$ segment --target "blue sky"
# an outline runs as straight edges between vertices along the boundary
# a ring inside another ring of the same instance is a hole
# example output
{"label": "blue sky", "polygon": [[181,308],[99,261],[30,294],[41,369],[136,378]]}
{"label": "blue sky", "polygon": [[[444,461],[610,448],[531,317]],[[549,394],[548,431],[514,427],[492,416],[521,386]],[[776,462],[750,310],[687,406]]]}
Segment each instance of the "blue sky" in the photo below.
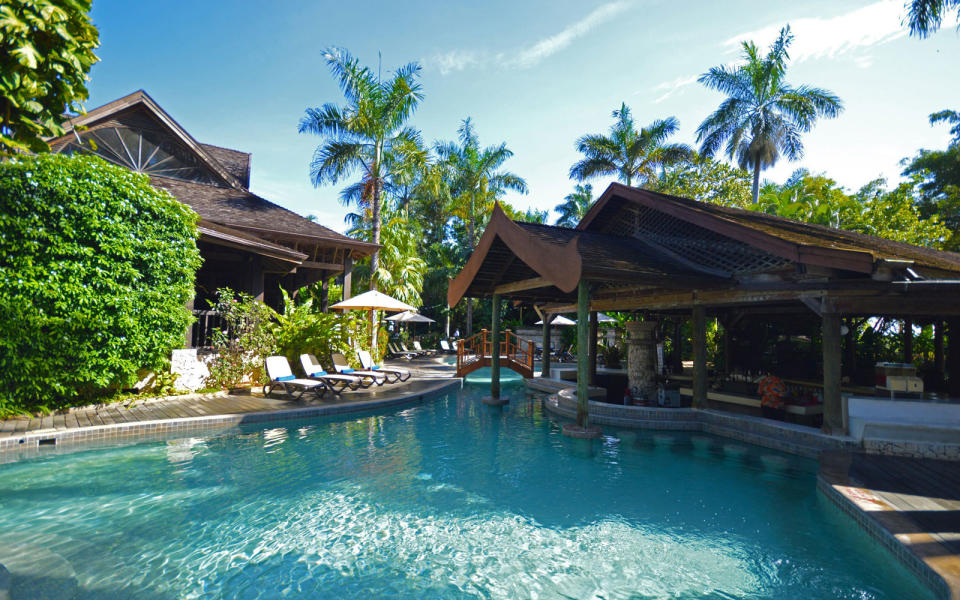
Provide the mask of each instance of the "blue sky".
{"label": "blue sky", "polygon": [[[625,100],[642,124],[672,115],[680,120],[681,130],[674,140],[694,144],[696,126],[722,99],[693,80],[709,67],[737,60],[741,38],[766,45],[787,22],[796,34],[788,80],[828,88],[843,99],[847,109],[838,119],[822,122],[804,138],[807,153],[801,162],[781,162],[763,176],[780,182],[799,166],[826,173],[851,190],[881,175],[894,182],[899,178],[899,161],[922,147],[943,147],[948,139],[946,127],[930,128],[927,114],[944,108],[960,109],[960,36],[952,22],[926,41],[907,37],[902,25],[903,0],[779,2],[680,2],[665,0],[510,2],[381,2],[347,3],[239,0],[154,3],[96,0],[92,16],[101,33],[100,63],[91,70],[89,109],[142,87],[199,140],[253,153],[252,190],[301,214],[315,213],[324,224],[342,231],[345,208],[338,203],[339,186],[311,187],[307,166],[319,139],[295,132],[304,108],[342,99],[323,61],[322,50],[329,45],[343,46],[372,66],[381,51],[384,71],[413,60],[422,63],[425,99],[412,120],[428,140],[453,139],[461,119],[472,116],[483,144],[506,142],[516,155],[506,166],[528,180],[530,194],[507,197],[515,206],[547,209],[557,205],[573,186],[566,173],[578,156],[573,143],[582,133],[607,131],[611,111]],[[601,192],[608,181],[595,180],[594,188]]]}

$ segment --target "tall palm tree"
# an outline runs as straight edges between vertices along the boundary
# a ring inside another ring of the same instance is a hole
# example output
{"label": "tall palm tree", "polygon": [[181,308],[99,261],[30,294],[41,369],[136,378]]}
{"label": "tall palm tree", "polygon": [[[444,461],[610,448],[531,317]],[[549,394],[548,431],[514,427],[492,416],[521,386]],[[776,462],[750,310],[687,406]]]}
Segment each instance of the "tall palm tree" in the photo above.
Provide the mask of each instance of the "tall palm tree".
{"label": "tall palm tree", "polygon": [[939,29],[946,14],[955,9],[957,13],[958,27],[960,27],[960,0],[912,0],[907,2],[908,13],[907,18],[911,36],[915,35],[924,39]]}
{"label": "tall palm tree", "polygon": [[[381,227],[381,197],[392,173],[421,145],[419,132],[405,125],[423,96],[418,80],[421,69],[418,63],[410,63],[396,70],[391,78],[384,80],[344,49],[329,48],[324,56],[346,99],[344,107],[329,102],[318,108],[307,109],[299,124],[299,132],[319,135],[324,140],[316,149],[310,167],[311,182],[318,187],[326,183],[335,184],[359,171],[362,179],[343,190],[340,198],[346,203],[356,203],[363,209],[369,208],[373,243],[379,244]],[[371,273],[379,271],[379,250],[371,256]],[[371,278],[371,289],[376,289],[376,278]]]}
{"label": "tall palm tree", "polygon": [[692,154],[690,148],[682,144],[667,144],[665,140],[677,132],[680,122],[674,117],[656,121],[637,131],[633,117],[628,106],[623,102],[620,108],[611,113],[616,122],[610,127],[609,135],[597,134],[584,135],[576,141],[576,148],[585,156],[570,168],[569,176],[580,182],[594,177],[615,175],[625,185],[632,185],[635,179],[643,185],[657,178],[658,169],[685,160]]}
{"label": "tall palm tree", "polygon": [[[458,142],[438,143],[436,150],[441,159],[447,161],[453,174],[453,191],[452,214],[465,224],[470,247],[475,247],[479,240],[480,225],[491,213],[495,202],[508,190],[527,193],[527,185],[524,179],[511,172],[502,170],[502,166],[514,153],[503,143],[482,148],[471,119],[466,118],[458,129]],[[468,299],[466,310],[466,324],[467,336],[472,333],[473,302]]]}
{"label": "tall palm tree", "polygon": [[593,201],[592,184],[577,184],[574,191],[563,198],[566,201],[554,208],[560,215],[555,225],[573,228],[583,219],[590,207]]}
{"label": "tall palm tree", "polygon": [[725,152],[731,160],[736,159],[741,168],[753,170],[752,194],[754,204],[758,201],[760,171],[776,163],[782,153],[791,161],[803,156],[803,146],[800,140],[801,133],[809,132],[818,117],[836,117],[843,109],[842,103],[831,91],[804,85],[794,88],[784,80],[789,58],[787,50],[793,38],[787,25],[764,57],[753,42],[743,42],[744,63],[736,66],[725,65],[712,68],[697,79],[707,87],[728,95],[717,110],[705,119],[697,129],[697,141],[701,143],[701,153],[712,157],[726,141]]}

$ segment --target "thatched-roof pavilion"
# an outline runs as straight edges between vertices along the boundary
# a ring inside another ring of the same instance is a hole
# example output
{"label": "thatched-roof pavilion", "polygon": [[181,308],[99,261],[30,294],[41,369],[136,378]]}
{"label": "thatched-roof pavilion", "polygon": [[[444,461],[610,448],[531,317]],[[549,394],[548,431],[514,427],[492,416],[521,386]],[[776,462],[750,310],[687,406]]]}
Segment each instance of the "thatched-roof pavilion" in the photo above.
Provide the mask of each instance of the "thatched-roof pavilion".
{"label": "thatched-roof pavilion", "polygon": [[[497,207],[483,236],[463,270],[450,283],[447,300],[452,307],[464,297],[492,297],[530,302],[547,315],[577,311],[581,349],[589,345],[589,314],[605,310],[637,310],[651,318],[693,319],[694,328],[693,405],[706,407],[708,387],[705,341],[705,319],[716,316],[727,329],[748,321],[779,319],[794,323],[818,322],[822,343],[822,397],[825,429],[836,431],[843,429],[841,410],[842,318],[884,316],[935,323],[939,341],[937,363],[949,377],[951,393],[960,397],[960,255],[745,210],[705,203],[612,183],[575,229],[513,222]],[[596,352],[579,352],[578,393],[585,399],[589,373],[595,369]],[[948,357],[944,353],[943,332],[945,321],[952,336]],[[544,326],[544,348],[549,348],[549,326]]]}

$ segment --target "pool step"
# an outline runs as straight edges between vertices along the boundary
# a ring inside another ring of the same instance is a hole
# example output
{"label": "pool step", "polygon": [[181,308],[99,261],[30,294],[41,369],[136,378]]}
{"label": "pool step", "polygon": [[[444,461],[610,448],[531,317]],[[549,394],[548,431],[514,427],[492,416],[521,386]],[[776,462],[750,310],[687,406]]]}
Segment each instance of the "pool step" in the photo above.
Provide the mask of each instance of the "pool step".
{"label": "pool step", "polygon": [[731,438],[755,445],[809,457],[816,459],[825,448],[815,445],[781,438],[709,423],[705,423],[703,428],[704,432],[727,438]]}

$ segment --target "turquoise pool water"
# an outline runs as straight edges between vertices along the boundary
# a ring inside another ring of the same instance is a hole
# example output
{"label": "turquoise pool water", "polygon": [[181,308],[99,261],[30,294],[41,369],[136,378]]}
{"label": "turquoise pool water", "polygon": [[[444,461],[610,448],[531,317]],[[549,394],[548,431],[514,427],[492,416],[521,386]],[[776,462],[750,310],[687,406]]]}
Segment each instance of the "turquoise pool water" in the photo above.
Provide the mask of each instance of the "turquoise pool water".
{"label": "turquoise pool water", "polygon": [[13,600],[48,598],[116,599],[247,598],[446,598],[817,599],[904,599],[932,597],[906,570],[815,491],[815,462],[700,435],[625,433],[592,442],[564,439],[537,399],[510,385],[511,404],[502,410],[481,405],[484,386],[468,386],[464,391],[408,408],[360,417],[288,423],[203,436],[46,456],[0,467],[0,559],[14,574]]}

